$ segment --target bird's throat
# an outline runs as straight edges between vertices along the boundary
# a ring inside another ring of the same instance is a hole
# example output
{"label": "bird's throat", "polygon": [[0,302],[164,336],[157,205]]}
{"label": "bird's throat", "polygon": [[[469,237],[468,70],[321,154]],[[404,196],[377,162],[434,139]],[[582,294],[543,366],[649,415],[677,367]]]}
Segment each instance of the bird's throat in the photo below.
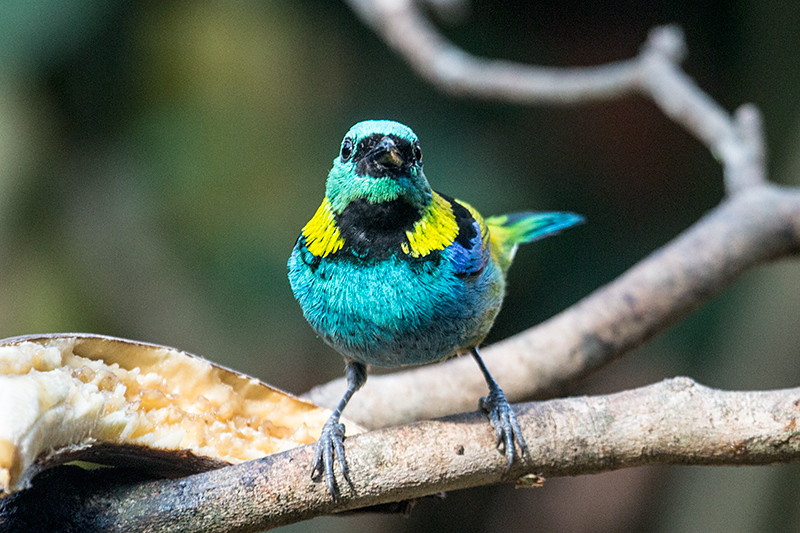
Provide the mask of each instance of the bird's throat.
{"label": "bird's throat", "polygon": [[336,218],[336,223],[345,242],[345,249],[350,249],[358,255],[373,255],[382,256],[387,255],[398,249],[406,239],[406,232],[412,230],[415,224],[421,217],[421,212],[402,197],[391,201],[372,203],[365,199],[353,200]]}

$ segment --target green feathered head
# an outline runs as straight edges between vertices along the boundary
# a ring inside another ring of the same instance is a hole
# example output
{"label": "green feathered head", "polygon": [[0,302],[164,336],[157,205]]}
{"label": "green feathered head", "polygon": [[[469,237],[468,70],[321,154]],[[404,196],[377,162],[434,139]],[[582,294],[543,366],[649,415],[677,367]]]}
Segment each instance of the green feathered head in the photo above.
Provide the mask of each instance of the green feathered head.
{"label": "green feathered head", "polygon": [[420,211],[430,203],[432,192],[423,172],[421,161],[422,155],[417,137],[410,128],[394,121],[379,120],[359,122],[348,131],[342,142],[339,155],[335,158],[326,185],[326,195],[335,213],[341,213],[353,200],[364,199],[374,204],[403,199]]}

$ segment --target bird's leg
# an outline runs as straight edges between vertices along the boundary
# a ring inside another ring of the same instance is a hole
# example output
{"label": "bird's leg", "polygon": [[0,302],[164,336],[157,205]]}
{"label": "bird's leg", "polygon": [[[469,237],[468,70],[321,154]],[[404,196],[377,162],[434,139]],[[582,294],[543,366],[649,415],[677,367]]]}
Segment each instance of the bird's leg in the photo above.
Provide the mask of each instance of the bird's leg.
{"label": "bird's leg", "polygon": [[480,356],[476,346],[470,350],[482,372],[489,389],[489,395],[480,399],[480,406],[487,414],[496,436],[496,447],[506,456],[508,463],[507,470],[511,469],[515,452],[514,439],[518,443],[521,459],[527,452],[527,446],[511,406],[507,400],[505,395],[486,367]]}
{"label": "bird's leg", "polygon": [[335,502],[338,498],[338,490],[334,473],[334,458],[338,459],[340,469],[345,480],[351,484],[343,446],[345,427],[339,420],[342,412],[354,394],[367,380],[367,369],[365,365],[352,360],[347,360],[346,367],[347,390],[334,411],[323,427],[315,451],[311,476],[315,481],[322,475]]}

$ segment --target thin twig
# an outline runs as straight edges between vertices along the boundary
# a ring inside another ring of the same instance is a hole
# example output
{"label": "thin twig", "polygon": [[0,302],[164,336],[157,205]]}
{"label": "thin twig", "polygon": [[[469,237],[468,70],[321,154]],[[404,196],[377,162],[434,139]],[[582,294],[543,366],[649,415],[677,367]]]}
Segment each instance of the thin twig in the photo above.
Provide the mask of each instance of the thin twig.
{"label": "thin twig", "polygon": [[622,61],[607,66],[571,68],[545,67],[526,65],[503,60],[492,60],[473,56],[446,40],[420,11],[414,0],[346,0],[358,17],[374,30],[385,42],[402,56],[418,74],[444,91],[454,95],[469,96],[526,104],[537,103],[571,104],[576,102],[612,97],[636,91],[640,67],[636,60]]}

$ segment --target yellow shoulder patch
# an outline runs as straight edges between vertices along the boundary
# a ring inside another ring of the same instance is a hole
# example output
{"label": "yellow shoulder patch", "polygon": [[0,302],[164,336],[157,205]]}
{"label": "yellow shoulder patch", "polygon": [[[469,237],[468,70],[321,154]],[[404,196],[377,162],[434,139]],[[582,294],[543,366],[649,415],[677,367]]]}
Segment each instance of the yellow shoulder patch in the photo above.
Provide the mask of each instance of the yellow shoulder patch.
{"label": "yellow shoulder patch", "polygon": [[302,233],[306,241],[306,246],[310,253],[318,257],[324,257],[337,251],[343,247],[344,241],[336,225],[331,207],[328,198],[326,197],[312,218],[303,228]]}
{"label": "yellow shoulder patch", "polygon": [[433,192],[431,204],[423,217],[415,223],[411,231],[405,232],[409,243],[403,243],[401,247],[404,253],[416,258],[428,255],[435,250],[442,250],[453,243],[458,234],[458,226],[450,203],[437,193]]}

